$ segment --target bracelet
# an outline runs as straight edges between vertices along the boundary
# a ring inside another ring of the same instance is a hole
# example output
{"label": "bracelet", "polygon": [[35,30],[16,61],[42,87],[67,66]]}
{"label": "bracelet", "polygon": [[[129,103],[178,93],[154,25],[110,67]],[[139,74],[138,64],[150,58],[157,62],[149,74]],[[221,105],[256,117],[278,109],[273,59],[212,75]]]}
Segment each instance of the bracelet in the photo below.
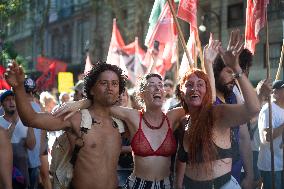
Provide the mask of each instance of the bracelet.
{"label": "bracelet", "polygon": [[243,74],[243,73],[244,72],[240,71],[236,73],[233,73],[232,75],[234,79],[236,79],[241,78]]}

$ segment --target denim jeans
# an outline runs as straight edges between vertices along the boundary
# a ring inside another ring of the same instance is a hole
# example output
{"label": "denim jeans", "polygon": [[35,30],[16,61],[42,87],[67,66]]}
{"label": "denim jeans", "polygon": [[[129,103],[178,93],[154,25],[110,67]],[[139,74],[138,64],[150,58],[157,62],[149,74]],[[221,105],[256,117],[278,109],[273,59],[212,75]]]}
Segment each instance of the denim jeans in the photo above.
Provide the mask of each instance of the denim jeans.
{"label": "denim jeans", "polygon": [[[263,189],[271,189],[272,187],[272,180],[271,171],[260,171],[261,173],[261,175],[263,179]],[[275,189],[283,189],[284,185],[283,181],[282,180],[283,176],[282,178],[283,171],[275,171],[274,173],[275,185]],[[282,183],[280,182],[282,181]]]}

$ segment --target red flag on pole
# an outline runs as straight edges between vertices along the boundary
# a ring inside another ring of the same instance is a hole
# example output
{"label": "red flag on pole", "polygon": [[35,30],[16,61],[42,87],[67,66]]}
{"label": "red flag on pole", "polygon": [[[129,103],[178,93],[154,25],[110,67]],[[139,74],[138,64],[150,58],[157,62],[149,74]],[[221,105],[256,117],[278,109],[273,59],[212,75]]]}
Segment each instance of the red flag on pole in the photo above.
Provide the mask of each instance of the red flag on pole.
{"label": "red flag on pole", "polygon": [[265,23],[266,9],[269,2],[269,0],[247,0],[246,19],[245,38],[245,48],[249,49],[254,55],[255,49],[255,47],[259,40],[258,34],[260,30],[264,27]]}
{"label": "red flag on pole", "polygon": [[47,90],[51,90],[54,85],[55,81],[55,77],[57,73],[56,72],[56,63],[52,63],[51,65],[50,63],[49,69],[42,74],[36,81],[37,86],[38,90],[42,91]]}
{"label": "red flag on pole", "polygon": [[[146,45],[147,45],[149,49],[153,49],[154,47],[154,42],[157,41],[159,42],[159,52],[158,59],[156,63],[156,70],[163,76],[165,75],[166,71],[167,71],[171,68],[172,64],[172,58],[175,57],[176,50],[177,34],[176,26],[173,19],[168,3],[167,2],[163,8],[162,12],[154,29],[149,41]],[[152,63],[148,62],[143,63],[148,66]],[[148,49],[147,54],[151,53]],[[150,55],[146,55],[146,57],[151,57]]]}
{"label": "red flag on pole", "polygon": [[145,54],[144,50],[140,47],[138,42],[138,38],[136,37],[134,42],[131,43],[123,47],[122,50],[120,58],[122,58],[119,60],[123,61],[125,66],[126,66],[128,73],[128,77],[130,81],[134,84],[135,84],[138,77],[143,76],[146,72],[146,68],[142,63],[144,59],[145,55]]}
{"label": "red flag on pole", "polygon": [[67,64],[61,61],[44,57],[38,57],[37,59],[37,63],[36,68],[37,70],[43,72],[43,73],[36,81],[37,86],[39,90],[43,91],[44,90],[51,90],[54,85],[55,81],[55,78],[59,71],[60,72],[65,72],[67,68]]}
{"label": "red flag on pole", "polygon": [[181,19],[189,23],[190,23],[191,29],[197,31],[197,0],[180,0],[179,6],[178,9],[177,16]]}
{"label": "red flag on pole", "polygon": [[114,65],[116,65],[122,69],[125,73],[126,75],[127,73],[127,69],[123,61],[120,61],[120,56],[121,50],[125,45],[125,44],[119,31],[116,23],[116,19],[113,19],[113,26],[112,35],[111,39],[108,53],[107,58],[107,63]]}
{"label": "red flag on pole", "polygon": [[85,75],[91,70],[93,66],[90,60],[89,53],[87,53],[85,65],[84,73]]}
{"label": "red flag on pole", "polygon": [[50,65],[54,63],[55,65],[55,73],[57,74],[59,72],[65,72],[67,68],[67,64],[65,62],[58,60],[48,58],[44,57],[41,57],[41,56],[37,58],[37,60],[36,69],[41,72],[45,72],[49,71],[50,67]]}

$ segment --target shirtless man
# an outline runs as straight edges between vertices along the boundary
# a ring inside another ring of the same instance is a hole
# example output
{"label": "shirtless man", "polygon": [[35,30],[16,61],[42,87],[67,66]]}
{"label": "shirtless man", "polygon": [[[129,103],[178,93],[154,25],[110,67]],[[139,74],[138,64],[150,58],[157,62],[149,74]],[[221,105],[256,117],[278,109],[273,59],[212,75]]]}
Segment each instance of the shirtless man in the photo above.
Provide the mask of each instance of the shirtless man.
{"label": "shirtless man", "polygon": [[[126,81],[121,69],[116,66],[104,63],[98,63],[84,79],[85,89],[88,99],[92,100],[92,104],[88,109],[93,120],[92,126],[83,137],[84,144],[79,153],[76,162],[73,173],[72,188],[89,189],[112,189],[117,188],[117,179],[116,170],[121,148],[121,137],[110,115],[110,108],[116,101],[121,93],[123,92]],[[10,65],[5,76],[7,81],[13,88],[15,93],[17,108],[20,116],[24,124],[31,127],[52,130],[66,130],[73,150],[76,138],[81,135],[80,129],[81,115],[79,111],[69,119],[65,121],[61,118],[57,118],[48,113],[38,113],[34,112],[26,96],[23,84],[24,78],[23,69],[14,62],[12,65]]]}

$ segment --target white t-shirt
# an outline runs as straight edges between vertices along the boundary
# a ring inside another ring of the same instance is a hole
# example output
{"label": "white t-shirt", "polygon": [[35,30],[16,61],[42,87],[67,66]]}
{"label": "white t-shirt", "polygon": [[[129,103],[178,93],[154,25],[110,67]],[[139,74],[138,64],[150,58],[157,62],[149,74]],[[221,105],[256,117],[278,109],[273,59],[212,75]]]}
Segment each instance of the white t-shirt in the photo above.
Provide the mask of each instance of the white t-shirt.
{"label": "white t-shirt", "polygon": [[[28,127],[24,126],[21,120],[19,118],[18,121],[15,127],[13,134],[12,133],[11,143],[19,143],[21,139],[23,139],[27,137],[27,135]],[[3,116],[1,116],[0,119],[0,126],[4,128],[4,129],[8,129],[8,128],[11,123],[6,120],[5,120]]]}
{"label": "white t-shirt", "polygon": [[[265,140],[263,132],[263,129],[268,128],[269,128],[269,114],[268,103],[266,103],[262,108],[259,114],[258,124],[259,130],[260,139],[261,143],[260,144],[260,148],[258,160],[258,167],[260,170],[267,171],[271,171],[271,158],[270,147],[270,143],[266,141]],[[273,140],[274,156],[275,171],[279,171],[283,170],[283,151],[279,146],[282,140],[281,134],[279,137],[278,137]],[[273,102],[271,103],[272,109],[272,128],[278,128],[280,125],[284,123],[284,109],[280,107],[276,104]]]}

